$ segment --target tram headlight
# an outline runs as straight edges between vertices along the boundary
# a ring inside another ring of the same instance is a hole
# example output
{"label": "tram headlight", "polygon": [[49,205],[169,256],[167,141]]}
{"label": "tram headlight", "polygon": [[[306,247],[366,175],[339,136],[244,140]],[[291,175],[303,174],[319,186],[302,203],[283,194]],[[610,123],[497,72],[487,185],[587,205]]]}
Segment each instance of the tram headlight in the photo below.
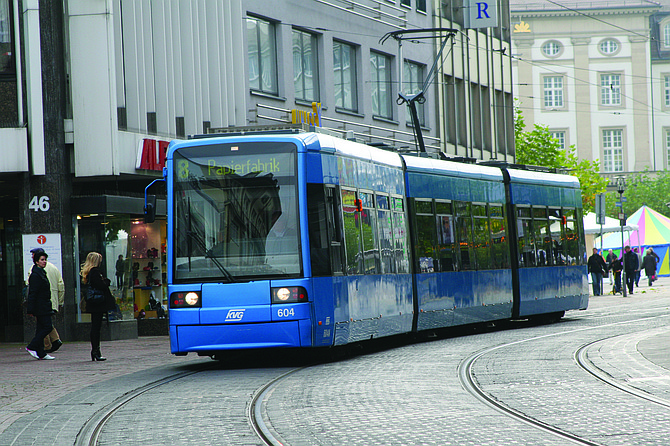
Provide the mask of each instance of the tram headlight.
{"label": "tram headlight", "polygon": [[195,307],[200,308],[202,305],[201,296],[200,292],[189,291],[191,292],[176,292],[171,294],[170,303],[170,308],[193,308]]}
{"label": "tram headlight", "polygon": [[291,287],[281,287],[271,288],[272,303],[291,303],[306,302],[308,301],[307,294],[305,288],[297,286]]}

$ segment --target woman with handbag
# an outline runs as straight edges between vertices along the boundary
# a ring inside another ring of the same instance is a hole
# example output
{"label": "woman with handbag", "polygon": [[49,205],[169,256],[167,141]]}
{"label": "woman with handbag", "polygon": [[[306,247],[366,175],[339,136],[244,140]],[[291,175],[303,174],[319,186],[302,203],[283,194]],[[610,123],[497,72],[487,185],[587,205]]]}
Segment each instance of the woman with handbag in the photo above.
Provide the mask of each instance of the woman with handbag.
{"label": "woman with handbag", "polygon": [[104,314],[115,308],[115,300],[109,289],[110,280],[104,277],[100,268],[102,261],[102,254],[95,252],[90,252],[87,256],[86,260],[81,269],[82,282],[89,285],[86,295],[86,312],[91,313],[91,326],[90,339],[92,348],[91,353],[91,361],[104,361],[107,359],[101,355],[100,346],[100,333]]}

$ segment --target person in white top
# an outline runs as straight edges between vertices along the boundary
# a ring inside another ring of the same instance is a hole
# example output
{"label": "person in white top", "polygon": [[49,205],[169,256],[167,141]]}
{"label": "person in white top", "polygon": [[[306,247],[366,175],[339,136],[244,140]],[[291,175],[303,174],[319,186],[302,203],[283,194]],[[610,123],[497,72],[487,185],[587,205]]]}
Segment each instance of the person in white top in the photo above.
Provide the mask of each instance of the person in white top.
{"label": "person in white top", "polygon": [[[63,305],[65,292],[64,283],[61,273],[55,265],[47,261],[45,271],[50,284],[51,302],[53,314],[56,314]],[[46,353],[51,353],[57,351],[63,344],[57,331],[54,325],[52,331],[44,339],[44,348]],[[30,253],[44,252],[44,248],[34,248]]]}

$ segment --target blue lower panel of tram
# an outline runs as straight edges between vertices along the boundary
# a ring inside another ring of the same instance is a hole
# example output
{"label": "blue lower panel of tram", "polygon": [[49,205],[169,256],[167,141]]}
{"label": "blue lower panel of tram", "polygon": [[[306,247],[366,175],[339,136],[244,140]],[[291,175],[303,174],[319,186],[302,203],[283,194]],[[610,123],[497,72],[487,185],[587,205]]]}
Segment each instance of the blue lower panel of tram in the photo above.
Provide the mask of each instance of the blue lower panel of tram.
{"label": "blue lower panel of tram", "polygon": [[532,268],[520,268],[519,273],[520,299],[519,312],[520,317],[559,312],[577,309],[586,309],[588,305],[588,285],[585,272],[586,266],[558,266],[554,267]]}

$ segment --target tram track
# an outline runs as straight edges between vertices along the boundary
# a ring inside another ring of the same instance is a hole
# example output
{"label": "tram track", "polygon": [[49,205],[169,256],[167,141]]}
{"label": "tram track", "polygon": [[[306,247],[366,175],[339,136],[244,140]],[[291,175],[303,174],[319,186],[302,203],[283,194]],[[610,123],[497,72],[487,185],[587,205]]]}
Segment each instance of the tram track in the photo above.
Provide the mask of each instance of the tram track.
{"label": "tram track", "polygon": [[611,386],[621,391],[634,396],[645,401],[651,402],[666,408],[670,408],[670,401],[655,396],[649,393],[623,383],[618,380],[612,378],[610,374],[598,367],[588,359],[588,351],[594,346],[612,338],[604,338],[587,344],[579,348],[575,353],[575,360],[580,367],[602,382]]}
{"label": "tram track", "polygon": [[[601,328],[604,326],[582,328],[566,332],[554,333],[525,339],[490,347],[474,353],[463,360],[458,367],[459,380],[463,388],[483,404],[517,420],[541,430],[555,435],[580,445],[598,446],[602,445],[527,415],[501,402],[478,385],[473,369],[475,362],[484,356],[497,350],[527,342],[574,332],[587,331]],[[651,402],[666,408],[670,408],[670,401],[660,398],[631,386],[625,384],[615,379],[605,371],[601,369],[588,359],[588,350],[598,344],[618,336],[611,336],[594,341],[581,346],[574,352],[574,359],[581,368],[602,382],[613,387],[618,390],[647,402]],[[604,325],[609,326],[629,324],[647,320],[667,317],[667,315],[644,317],[633,320],[622,321]]]}
{"label": "tram track", "polygon": [[214,365],[208,364],[197,368],[199,369],[174,374],[148,384],[126,393],[98,411],[85,422],[81,428],[76,438],[74,446],[97,446],[102,430],[108,421],[122,408],[136,398],[149,391],[183,378],[211,369]]}
{"label": "tram track", "polygon": [[[190,376],[216,368],[219,363],[213,363],[199,366],[197,370],[176,373],[145,385],[126,393],[98,411],[83,424],[75,440],[74,446],[97,446],[104,427],[113,416],[131,402],[147,392]],[[290,375],[307,367],[303,366],[289,370],[270,380],[255,391],[247,407],[246,417],[251,428],[265,445],[278,446],[283,445],[274,430],[263,421],[263,405],[275,386],[281,381]]]}
{"label": "tram track", "polygon": [[269,446],[284,446],[284,444],[270,427],[263,421],[263,407],[267,397],[271,394],[275,386],[281,381],[290,375],[298,371],[305,369],[307,367],[301,367],[288,371],[272,380],[258,389],[254,394],[247,408],[247,418],[253,430],[264,443]]}
{"label": "tram track", "polygon": [[474,377],[473,366],[477,359],[492,351],[496,350],[505,346],[497,346],[476,353],[470,356],[461,362],[458,367],[459,379],[464,389],[485,405],[533,427],[571,441],[576,444],[588,446],[602,446],[601,444],[590,441],[573,434],[567,431],[545,423],[499,402],[496,398],[485,392],[477,383]]}

